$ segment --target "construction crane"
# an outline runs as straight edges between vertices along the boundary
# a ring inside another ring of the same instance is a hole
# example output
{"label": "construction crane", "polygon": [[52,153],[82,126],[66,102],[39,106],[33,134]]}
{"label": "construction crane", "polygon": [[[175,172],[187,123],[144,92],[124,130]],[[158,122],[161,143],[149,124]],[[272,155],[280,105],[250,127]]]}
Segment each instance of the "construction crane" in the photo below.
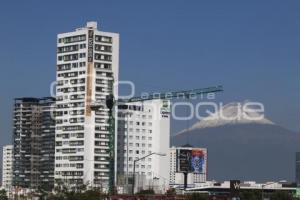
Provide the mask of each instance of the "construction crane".
{"label": "construction crane", "polygon": [[[196,96],[206,94],[219,92],[223,91],[223,86],[217,86],[215,87],[210,87],[206,88],[189,90],[169,92],[159,93],[153,93],[149,95],[145,96],[141,96],[124,99],[115,99],[112,93],[107,95],[105,103],[107,108],[109,109],[109,117],[108,121],[109,127],[108,126],[109,136],[109,145],[108,143],[109,149],[109,194],[114,194],[115,190],[115,159],[115,120],[113,116],[114,107],[120,105],[118,104],[123,104],[136,102],[140,102],[158,99],[170,100],[176,98],[185,98],[189,99]],[[103,107],[103,103],[95,102],[90,105],[91,111],[96,111]]]}

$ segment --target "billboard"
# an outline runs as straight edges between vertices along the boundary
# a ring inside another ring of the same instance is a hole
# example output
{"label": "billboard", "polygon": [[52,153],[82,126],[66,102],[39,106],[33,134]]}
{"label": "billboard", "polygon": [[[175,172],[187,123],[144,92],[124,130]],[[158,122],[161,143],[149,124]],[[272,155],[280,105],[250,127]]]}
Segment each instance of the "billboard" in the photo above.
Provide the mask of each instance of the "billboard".
{"label": "billboard", "polygon": [[198,149],[194,148],[196,149],[177,149],[177,172],[197,173],[204,173],[205,171],[205,154],[203,150],[202,149]]}

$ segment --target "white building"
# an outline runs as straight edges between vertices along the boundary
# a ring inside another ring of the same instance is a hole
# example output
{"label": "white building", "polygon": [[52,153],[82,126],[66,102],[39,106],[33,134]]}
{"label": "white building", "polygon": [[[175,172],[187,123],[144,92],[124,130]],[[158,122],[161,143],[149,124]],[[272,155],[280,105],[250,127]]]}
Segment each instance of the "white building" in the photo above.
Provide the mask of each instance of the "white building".
{"label": "white building", "polygon": [[[136,172],[135,191],[152,188],[158,192],[163,192],[167,189],[169,182],[168,178],[169,170],[169,158],[170,128],[170,103],[166,100],[153,100],[149,101],[133,103],[129,103],[119,106],[118,136],[117,141],[118,148],[117,152],[117,168],[118,186],[126,190],[126,188],[131,188],[134,161],[153,153],[165,154],[165,156],[154,154],[136,162],[135,171]],[[126,187],[128,181],[130,186]],[[130,181],[125,177],[129,177]]]}
{"label": "white building", "polygon": [[[203,160],[202,160],[200,165],[201,168],[200,173],[191,173],[193,172],[188,173],[188,179],[187,181],[188,187],[194,187],[196,183],[201,183],[206,182],[207,174],[207,149],[205,148],[194,148],[190,146],[186,145],[185,147],[174,147],[170,148],[170,186],[175,186],[173,187],[179,186],[183,186],[184,182],[184,173],[180,172],[178,160],[180,151],[182,150],[186,150],[191,152],[194,150],[200,152],[202,152]],[[190,165],[192,165],[191,162]]]}
{"label": "white building", "polygon": [[7,145],[3,147],[3,158],[2,165],[3,163],[2,170],[2,187],[7,190],[10,190],[12,186],[13,167],[13,145]]}
{"label": "white building", "polygon": [[[240,182],[239,187],[239,191],[245,190],[249,191],[250,190],[260,191],[263,190],[266,194],[267,192],[266,196],[277,191],[282,191],[289,192],[295,195],[297,187],[294,187],[294,184],[286,182],[273,182],[257,183],[253,181],[247,181],[243,182]],[[194,184],[196,185],[195,186],[191,188],[187,188],[187,192],[194,192],[196,191],[204,193],[210,193],[217,194],[221,193],[222,194],[231,192],[230,183],[230,181],[219,182],[213,181],[206,181],[208,182]]]}
{"label": "white building", "polygon": [[[56,107],[57,111],[56,116],[56,145],[55,178],[56,184],[66,184],[71,187],[76,185],[87,184],[91,186],[102,185],[106,185],[108,181],[109,164],[108,137],[108,110],[104,105],[98,112],[92,112],[89,105],[94,101],[104,101],[107,95],[112,92],[113,81],[118,81],[119,55],[119,35],[115,33],[104,32],[97,29],[97,22],[88,22],[86,27],[77,29],[72,32],[58,34],[57,41],[57,74],[56,78],[57,82],[56,93],[57,98]],[[114,91],[114,96],[117,96],[117,87]]]}

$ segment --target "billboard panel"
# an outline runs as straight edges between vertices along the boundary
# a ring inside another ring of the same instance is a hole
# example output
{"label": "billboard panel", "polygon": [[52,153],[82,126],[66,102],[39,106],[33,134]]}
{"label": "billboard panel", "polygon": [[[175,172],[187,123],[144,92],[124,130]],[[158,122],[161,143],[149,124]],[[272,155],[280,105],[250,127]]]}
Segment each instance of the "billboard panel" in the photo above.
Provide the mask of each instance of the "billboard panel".
{"label": "billboard panel", "polygon": [[203,173],[204,171],[204,164],[205,160],[204,156],[205,156],[203,151],[200,149],[193,149],[192,152],[192,156],[191,165],[192,173]]}
{"label": "billboard panel", "polygon": [[198,173],[204,173],[205,169],[205,154],[202,149],[178,149],[177,152],[177,171],[179,172]]}
{"label": "billboard panel", "polygon": [[183,149],[178,149],[177,152],[177,156],[178,156],[177,160],[178,168],[178,172],[190,172],[191,170],[191,150]]}

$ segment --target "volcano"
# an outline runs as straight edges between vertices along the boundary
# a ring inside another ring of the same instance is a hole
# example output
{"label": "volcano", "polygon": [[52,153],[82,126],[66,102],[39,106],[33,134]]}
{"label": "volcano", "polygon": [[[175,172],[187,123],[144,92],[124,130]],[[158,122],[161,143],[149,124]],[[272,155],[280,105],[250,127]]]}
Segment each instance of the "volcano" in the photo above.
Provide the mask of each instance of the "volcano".
{"label": "volcano", "polygon": [[187,143],[195,147],[203,147],[208,149],[208,179],[221,181],[235,179],[246,181],[278,181],[282,180],[295,181],[295,152],[300,151],[300,134],[287,129],[277,124],[266,118],[256,109],[249,107],[244,110],[246,102],[240,103],[236,102],[225,105],[217,112],[212,114],[198,122],[191,127],[176,134],[171,139],[172,146],[181,146]]}

